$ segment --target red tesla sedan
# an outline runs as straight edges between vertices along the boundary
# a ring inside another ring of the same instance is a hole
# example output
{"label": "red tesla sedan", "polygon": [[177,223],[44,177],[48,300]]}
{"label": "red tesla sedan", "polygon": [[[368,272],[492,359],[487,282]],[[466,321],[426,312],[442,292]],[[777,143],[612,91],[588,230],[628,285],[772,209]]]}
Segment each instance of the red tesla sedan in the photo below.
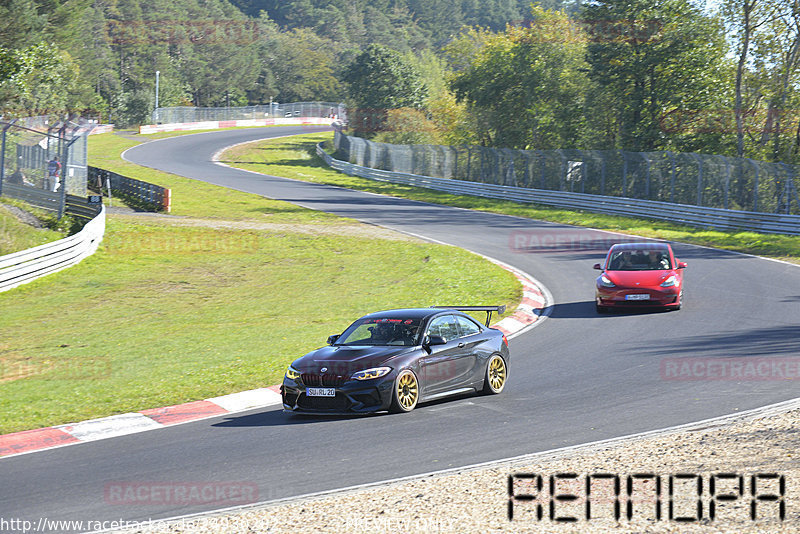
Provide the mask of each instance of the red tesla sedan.
{"label": "red tesla sedan", "polygon": [[676,258],[670,245],[666,243],[626,243],[613,245],[608,253],[604,264],[595,264],[594,268],[604,272],[597,278],[595,300],[598,313],[603,313],[612,308],[623,307],[660,307],[676,310],[681,308],[683,293],[683,271],[688,265]]}

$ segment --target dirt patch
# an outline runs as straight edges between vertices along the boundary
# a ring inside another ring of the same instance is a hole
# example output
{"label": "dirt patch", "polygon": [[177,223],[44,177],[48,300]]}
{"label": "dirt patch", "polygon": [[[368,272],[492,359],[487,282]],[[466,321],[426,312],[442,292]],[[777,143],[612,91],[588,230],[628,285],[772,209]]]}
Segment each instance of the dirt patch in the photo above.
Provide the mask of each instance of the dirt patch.
{"label": "dirt patch", "polygon": [[8,212],[21,222],[39,229],[46,228],[46,225],[42,221],[32,214],[18,207],[4,204],[0,204],[0,207]]}

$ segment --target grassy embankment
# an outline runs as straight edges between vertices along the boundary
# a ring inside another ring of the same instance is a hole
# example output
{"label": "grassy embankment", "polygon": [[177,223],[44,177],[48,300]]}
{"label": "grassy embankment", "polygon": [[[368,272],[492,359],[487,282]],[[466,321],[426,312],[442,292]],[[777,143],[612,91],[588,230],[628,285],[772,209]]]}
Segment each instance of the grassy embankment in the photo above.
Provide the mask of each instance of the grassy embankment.
{"label": "grassy embankment", "polygon": [[[120,152],[137,142],[110,134],[90,138],[90,164],[172,188],[174,218],[109,214],[107,234],[97,253],[74,267],[0,295],[3,311],[0,324],[0,434],[184,402],[278,383],[288,362],[323,343],[327,335],[339,332],[360,314],[382,308],[427,305],[438,302],[492,302],[516,305],[520,296],[519,284],[509,273],[463,250],[406,239],[345,219],[135,166],[119,159]],[[304,150],[287,154],[301,163],[309,157]]]}
{"label": "grassy embankment", "polygon": [[[351,176],[331,170],[315,154],[315,143],[332,139],[332,133],[322,133],[243,145],[224,154],[223,161],[233,166],[264,173],[414,199],[471,209],[494,212],[547,221],[614,231],[628,234],[707,246],[760,255],[800,263],[800,236],[761,234],[753,232],[729,232],[690,227],[667,222],[560,209],[543,206],[475,197],[452,195],[427,189],[387,183]],[[302,154],[303,162],[296,154]]]}
{"label": "grassy embankment", "polygon": [[[20,251],[60,239],[67,235],[66,231],[52,230],[48,226],[57,226],[50,216],[44,212],[31,207],[21,202],[4,197],[0,203],[0,256]],[[8,208],[19,207],[34,213],[44,224],[45,228],[37,228],[18,219]]]}

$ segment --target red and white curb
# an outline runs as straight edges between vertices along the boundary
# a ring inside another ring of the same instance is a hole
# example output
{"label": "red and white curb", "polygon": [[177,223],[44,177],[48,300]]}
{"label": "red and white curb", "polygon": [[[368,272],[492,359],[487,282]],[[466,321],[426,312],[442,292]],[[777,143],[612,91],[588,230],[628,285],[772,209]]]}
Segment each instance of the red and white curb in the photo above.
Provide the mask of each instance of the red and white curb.
{"label": "red and white curb", "polygon": [[151,409],[69,424],[9,434],[0,436],[0,457],[4,457],[37,451],[45,449],[115,437],[242,411],[281,404],[281,397],[277,385],[173,406]]}
{"label": "red and white curb", "polygon": [[180,123],[174,123],[155,125],[143,125],[139,127],[139,134],[148,134],[179,131],[205,130],[238,127],[251,127],[285,125],[315,125],[330,126],[335,119],[324,117],[292,117],[288,118],[269,118],[214,121],[203,121]]}
{"label": "red and white curb", "polygon": [[[278,385],[267,387],[167,407],[151,409],[74,423],[8,434],[0,436],[0,457],[8,457],[58,447],[116,437],[258,408],[280,405],[282,401]],[[523,299],[514,313],[492,326],[502,331],[510,338],[523,333],[547,316],[543,311],[552,300],[546,289],[527,274],[492,258],[486,258],[513,273],[523,286]]]}
{"label": "red and white curb", "polygon": [[523,286],[523,297],[515,312],[492,326],[500,330],[509,337],[515,337],[524,332],[546,317],[547,306],[554,301],[544,286],[527,274],[509,265],[487,257],[492,262],[511,272]]}

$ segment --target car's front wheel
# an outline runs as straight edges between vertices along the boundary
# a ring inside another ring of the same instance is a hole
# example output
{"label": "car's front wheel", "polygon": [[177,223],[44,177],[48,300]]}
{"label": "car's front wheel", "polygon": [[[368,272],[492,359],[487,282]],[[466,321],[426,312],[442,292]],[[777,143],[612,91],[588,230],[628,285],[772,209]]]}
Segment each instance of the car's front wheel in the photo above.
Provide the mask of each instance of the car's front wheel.
{"label": "car's front wheel", "polygon": [[494,354],[489,360],[487,364],[485,375],[483,391],[487,394],[499,394],[504,388],[507,380],[508,374],[506,363],[502,356],[498,354]]}
{"label": "car's front wheel", "polygon": [[405,369],[396,377],[393,393],[393,397],[390,410],[393,413],[411,412],[416,406],[419,399],[419,384],[416,376],[411,370]]}
{"label": "car's front wheel", "polygon": [[681,309],[683,302],[683,290],[681,290],[681,291],[678,298],[677,304],[678,305],[673,308],[676,311]]}

